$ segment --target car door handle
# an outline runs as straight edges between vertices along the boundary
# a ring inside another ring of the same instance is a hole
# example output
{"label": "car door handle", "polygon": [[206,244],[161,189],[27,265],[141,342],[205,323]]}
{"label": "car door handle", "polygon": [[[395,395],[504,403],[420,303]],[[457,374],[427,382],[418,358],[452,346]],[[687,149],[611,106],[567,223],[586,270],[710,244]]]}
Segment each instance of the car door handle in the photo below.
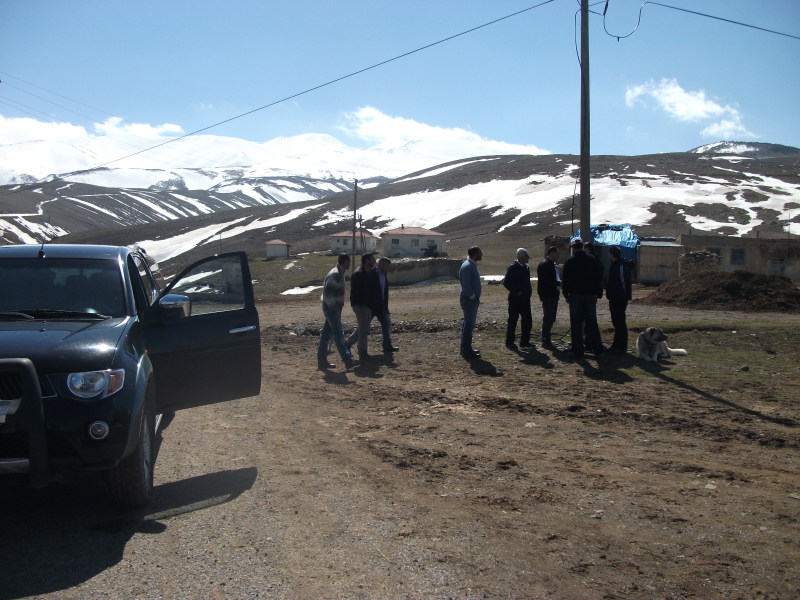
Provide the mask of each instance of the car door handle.
{"label": "car door handle", "polygon": [[254,325],[248,325],[250,326],[245,326],[236,328],[229,330],[230,335],[231,334],[240,334],[255,330],[256,330],[256,326]]}

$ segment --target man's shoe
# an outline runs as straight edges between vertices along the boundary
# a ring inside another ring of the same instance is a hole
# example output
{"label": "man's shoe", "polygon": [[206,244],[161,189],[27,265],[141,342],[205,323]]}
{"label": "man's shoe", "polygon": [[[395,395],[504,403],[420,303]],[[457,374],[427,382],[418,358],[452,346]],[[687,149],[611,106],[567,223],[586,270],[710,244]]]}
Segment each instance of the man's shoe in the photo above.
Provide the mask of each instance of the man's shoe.
{"label": "man's shoe", "polygon": [[358,363],[358,362],[352,359],[345,359],[344,363],[346,370],[348,370],[352,369],[359,364]]}
{"label": "man's shoe", "polygon": [[546,341],[542,341],[541,346],[543,347],[542,348],[550,350],[555,349],[555,345],[550,341],[548,340]]}
{"label": "man's shoe", "polygon": [[467,360],[476,359],[480,358],[480,354],[476,352],[472,351],[468,351],[460,354],[462,357]]}
{"label": "man's shoe", "polygon": [[388,345],[383,347],[383,352],[386,353],[392,353],[398,351],[399,351],[399,347],[391,345]]}
{"label": "man's shoe", "polygon": [[517,350],[519,349],[517,345],[513,342],[506,342],[505,347],[511,350]]}
{"label": "man's shoe", "polygon": [[319,360],[318,363],[318,369],[321,370],[325,370],[332,369],[336,367],[336,365],[326,360]]}
{"label": "man's shoe", "polygon": [[532,346],[534,345],[529,342],[519,343],[519,347],[522,348],[528,349],[534,347]]}
{"label": "man's shoe", "polygon": [[364,361],[364,360],[368,360],[372,357],[366,352],[359,352],[358,354],[359,360]]}

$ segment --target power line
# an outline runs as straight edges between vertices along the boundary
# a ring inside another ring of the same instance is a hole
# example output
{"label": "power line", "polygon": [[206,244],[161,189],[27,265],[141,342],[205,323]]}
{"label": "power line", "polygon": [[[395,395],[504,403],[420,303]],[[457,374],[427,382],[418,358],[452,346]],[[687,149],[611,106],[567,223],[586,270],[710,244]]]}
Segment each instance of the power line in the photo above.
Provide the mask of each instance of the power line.
{"label": "power line", "polygon": [[636,25],[630,33],[623,35],[618,35],[610,33],[606,27],[606,13],[608,8],[609,0],[606,0],[605,7],[603,14],[603,22],[604,30],[606,34],[619,40],[632,36],[638,29],[641,23],[642,13],[645,6],[649,4],[692,14],[725,22],[750,28],[764,32],[800,40],[800,36],[785,33],[743,22],[730,19],[696,11],[652,1],[646,1],[640,6],[638,20]]}
{"label": "power line", "polygon": [[[115,116],[108,112],[75,99],[66,96],[25,80],[6,72],[0,71],[0,75],[10,77],[25,84],[38,89],[67,100],[76,104],[79,104],[85,107],[104,114],[108,116]],[[5,83],[22,91],[25,93],[30,93],[23,89],[12,85],[6,81]],[[53,102],[49,100],[43,99],[48,102]]]}
{"label": "power line", "polygon": [[270,103],[235,116],[136,152],[93,167],[100,168],[184,139],[265,109],[331,85],[363,73],[377,68],[468,34],[497,23],[517,16],[555,1],[556,0],[545,0],[537,4],[512,13],[420,47],[342,76],[274,101]]}

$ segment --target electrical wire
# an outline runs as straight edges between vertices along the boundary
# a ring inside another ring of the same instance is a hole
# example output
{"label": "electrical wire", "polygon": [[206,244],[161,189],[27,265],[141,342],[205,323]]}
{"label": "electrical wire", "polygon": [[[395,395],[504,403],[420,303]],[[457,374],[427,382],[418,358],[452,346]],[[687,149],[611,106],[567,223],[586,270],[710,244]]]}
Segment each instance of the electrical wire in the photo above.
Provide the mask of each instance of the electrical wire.
{"label": "electrical wire", "polygon": [[800,40],[800,36],[789,34],[766,28],[734,20],[696,11],[652,1],[646,1],[640,7],[637,23],[633,30],[629,33],[624,35],[618,35],[610,33],[606,27],[606,13],[608,6],[608,0],[606,0],[606,6],[603,15],[603,26],[606,34],[619,40],[632,36],[638,29],[641,23],[642,13],[645,6],[650,4],[692,14],[717,20],[754,29],[764,32]]}
{"label": "electrical wire", "polygon": [[[115,116],[108,112],[101,109],[53,91],[3,71],[0,71],[0,75],[6,77],[10,77],[25,84],[74,103],[104,114],[108,116]],[[7,81],[3,81],[8,85],[24,92],[25,93],[30,93],[23,89],[12,85]],[[48,102],[52,101],[44,99]]]}
{"label": "electrical wire", "polygon": [[181,140],[214,128],[309,93],[369,71],[444,43],[535,9],[555,1],[556,0],[545,0],[539,3],[450,36],[363,68],[342,76],[274,101],[259,107],[177,137],[128,155],[98,165],[92,168],[101,168],[132,157]]}

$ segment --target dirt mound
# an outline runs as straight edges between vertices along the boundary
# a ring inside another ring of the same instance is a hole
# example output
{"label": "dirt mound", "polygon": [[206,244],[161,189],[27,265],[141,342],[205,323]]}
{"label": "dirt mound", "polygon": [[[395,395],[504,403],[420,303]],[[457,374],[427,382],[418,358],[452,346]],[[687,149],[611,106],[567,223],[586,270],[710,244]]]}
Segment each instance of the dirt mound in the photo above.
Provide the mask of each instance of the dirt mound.
{"label": "dirt mound", "polygon": [[661,285],[649,295],[634,302],[650,305],[669,305],[689,308],[800,312],[800,289],[788,277],[773,275],[763,275],[740,271],[730,273],[722,272],[698,272],[679,277]]}

